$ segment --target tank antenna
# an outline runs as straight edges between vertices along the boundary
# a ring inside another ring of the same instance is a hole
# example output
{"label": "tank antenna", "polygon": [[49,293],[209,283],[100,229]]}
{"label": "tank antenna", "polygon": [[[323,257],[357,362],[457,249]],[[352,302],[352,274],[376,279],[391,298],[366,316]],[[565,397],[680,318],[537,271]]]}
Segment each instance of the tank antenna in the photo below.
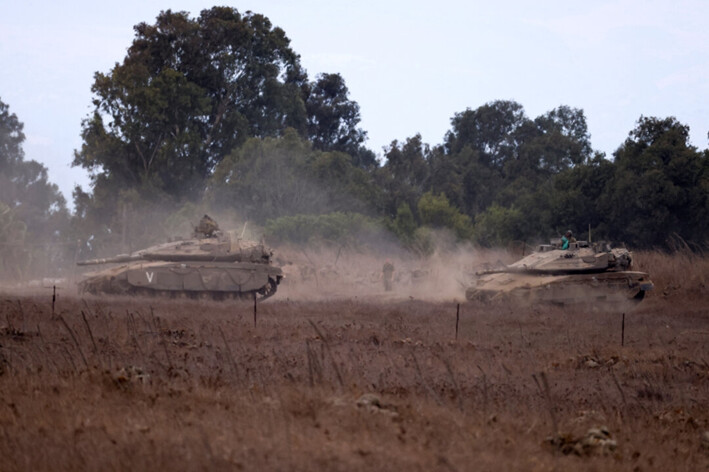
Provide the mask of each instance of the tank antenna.
{"label": "tank antenna", "polygon": [[240,239],[243,239],[244,235],[247,225],[248,222],[245,222],[245,223],[240,236]]}
{"label": "tank antenna", "polygon": [[588,228],[588,242],[590,245],[592,241],[591,238],[591,226],[589,223]]}

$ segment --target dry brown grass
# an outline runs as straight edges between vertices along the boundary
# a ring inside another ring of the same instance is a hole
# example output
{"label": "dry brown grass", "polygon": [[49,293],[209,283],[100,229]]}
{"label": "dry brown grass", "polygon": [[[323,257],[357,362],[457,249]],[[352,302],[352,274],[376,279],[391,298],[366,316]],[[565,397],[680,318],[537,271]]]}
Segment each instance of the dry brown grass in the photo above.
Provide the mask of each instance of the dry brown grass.
{"label": "dry brown grass", "polygon": [[[0,470],[241,470],[705,470],[709,465],[709,453],[701,438],[709,428],[709,298],[703,285],[708,262],[700,257],[688,271],[682,259],[648,253],[636,255],[640,269],[649,270],[658,288],[634,311],[625,315],[625,346],[621,346],[621,313],[556,307],[462,304],[458,340],[455,336],[456,302],[391,299],[288,300],[278,295],[259,306],[257,327],[250,304],[231,305],[207,302],[80,298],[60,294],[54,317],[51,312],[51,291],[26,297],[5,293],[0,301]],[[558,445],[605,425],[618,445],[616,449],[587,448],[578,455]],[[676,287],[664,293],[669,279]],[[545,441],[555,433],[556,446]]]}
{"label": "dry brown grass", "polygon": [[671,296],[677,296],[685,298],[703,297],[709,288],[709,257],[699,253],[695,253],[685,250],[670,254],[658,252],[634,252],[635,269],[650,273],[652,279],[658,288],[659,294],[664,297]]}

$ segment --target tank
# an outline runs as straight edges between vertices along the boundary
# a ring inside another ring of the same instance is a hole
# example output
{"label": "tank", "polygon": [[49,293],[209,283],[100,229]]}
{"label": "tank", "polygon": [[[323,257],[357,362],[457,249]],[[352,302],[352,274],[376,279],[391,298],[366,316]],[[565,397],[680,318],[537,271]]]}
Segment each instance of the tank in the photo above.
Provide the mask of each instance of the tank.
{"label": "tank", "polygon": [[283,276],[282,270],[272,264],[273,253],[261,243],[240,238],[237,231],[221,231],[215,221],[205,215],[197,226],[191,239],[178,240],[150,247],[136,252],[103,259],[94,259],[77,262],[79,266],[100,265],[111,265],[99,271],[86,273],[79,283],[79,291],[83,293],[100,294],[117,294],[211,299],[218,300],[255,297],[264,299],[274,295]]}
{"label": "tank", "polygon": [[591,244],[584,241],[571,242],[567,250],[561,250],[561,240],[552,240],[550,244],[541,245],[531,254],[508,266],[477,272],[475,282],[466,291],[466,299],[487,301],[501,299],[525,302],[548,302],[557,304],[598,303],[606,307],[611,303],[625,308],[627,301],[640,302],[653,286],[648,274],[632,270],[632,253],[624,248],[611,248],[609,244],[603,242]]}

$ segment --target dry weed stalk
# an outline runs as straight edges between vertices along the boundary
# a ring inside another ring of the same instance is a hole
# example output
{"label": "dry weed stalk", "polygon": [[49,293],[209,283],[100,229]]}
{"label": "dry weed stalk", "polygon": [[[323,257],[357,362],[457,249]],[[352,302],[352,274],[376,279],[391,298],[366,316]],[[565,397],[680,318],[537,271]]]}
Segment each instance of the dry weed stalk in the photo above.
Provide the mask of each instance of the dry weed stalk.
{"label": "dry weed stalk", "polygon": [[306,339],[306,355],[307,359],[308,369],[309,386],[313,387],[315,383],[315,378],[317,377],[318,384],[322,384],[323,378],[323,374],[322,365],[319,360],[317,356],[313,351],[311,345],[311,341],[308,339]]}
{"label": "dry weed stalk", "polygon": [[417,358],[412,348],[411,354],[415,369],[418,380],[424,387],[427,390],[438,406],[442,406],[442,401],[440,397],[434,389],[430,385],[423,375]]}
{"label": "dry weed stalk", "polygon": [[538,374],[541,380],[541,385],[534,373],[532,376],[539,390],[540,394],[545,399],[546,403],[552,422],[554,433],[555,436],[559,434],[559,430],[558,423],[555,412],[554,407],[551,396],[549,385],[547,380],[546,373],[542,371]]}
{"label": "dry weed stalk", "polygon": [[[220,325],[219,330],[222,340],[224,344],[230,365],[233,371],[234,375],[238,380],[239,374],[236,362],[235,363],[234,357],[228,344],[225,335]],[[151,312],[152,314],[152,307]]]}
{"label": "dry weed stalk", "polygon": [[459,410],[462,412],[464,411],[463,404],[463,400],[462,393],[451,366],[450,362],[445,358],[440,357],[440,359],[443,363],[446,368],[446,370],[455,390],[456,397]]}
{"label": "dry weed stalk", "polygon": [[83,310],[81,310],[81,315],[92,343],[93,349],[93,354],[97,354],[98,350],[90,325],[85,314]]}
{"label": "dry weed stalk", "polygon": [[487,376],[485,372],[480,365],[477,365],[477,367],[480,371],[482,373],[483,389],[483,395],[484,401],[483,405],[484,415],[486,418],[488,415],[488,387]]}
{"label": "dry weed stalk", "polygon": [[73,330],[71,328],[67,323],[61,313],[58,318],[66,329],[74,343],[75,346],[83,362],[86,369],[90,368],[79,343],[75,335]]}
{"label": "dry weed stalk", "polygon": [[330,359],[333,370],[334,370],[340,387],[343,387],[344,385],[343,379],[329,343],[328,339],[312,320],[307,320],[313,328],[320,339],[322,341]]}

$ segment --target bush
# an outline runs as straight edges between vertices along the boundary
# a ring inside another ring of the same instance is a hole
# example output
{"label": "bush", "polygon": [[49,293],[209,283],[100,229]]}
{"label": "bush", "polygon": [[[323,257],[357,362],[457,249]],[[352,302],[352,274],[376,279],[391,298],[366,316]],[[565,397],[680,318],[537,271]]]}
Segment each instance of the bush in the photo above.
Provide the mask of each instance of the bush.
{"label": "bush", "polygon": [[435,228],[448,228],[454,231],[458,238],[463,239],[469,239],[473,233],[473,229],[472,222],[469,216],[461,213],[458,209],[451,205],[447,197],[442,193],[436,196],[431,192],[427,192],[421,198],[418,203],[418,209],[421,216],[421,221],[424,226],[429,226]]}
{"label": "bush", "polygon": [[327,214],[315,215],[303,214],[268,220],[265,227],[265,235],[274,242],[304,243],[315,242],[321,242],[342,245],[357,245],[364,241],[380,237],[385,233],[377,220],[358,213],[335,212]]}
{"label": "bush", "polygon": [[505,208],[496,204],[492,204],[487,210],[477,216],[475,222],[475,241],[480,244],[487,247],[498,246],[503,246],[507,243],[514,240],[522,239],[520,227],[522,222],[523,216],[522,212],[514,207],[510,208]]}

